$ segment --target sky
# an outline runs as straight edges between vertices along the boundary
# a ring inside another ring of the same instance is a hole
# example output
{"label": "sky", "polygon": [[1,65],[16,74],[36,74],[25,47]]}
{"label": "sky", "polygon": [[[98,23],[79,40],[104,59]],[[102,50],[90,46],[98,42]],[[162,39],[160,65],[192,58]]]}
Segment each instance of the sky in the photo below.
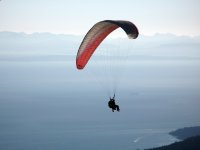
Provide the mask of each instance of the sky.
{"label": "sky", "polygon": [[121,1],[111,0],[0,0],[0,31],[9,31],[30,33],[37,32],[47,32],[59,34],[71,34],[80,35],[84,34],[97,22],[103,20],[128,20],[134,23],[138,27],[141,34],[146,35],[153,35],[157,33],[170,33],[178,35],[200,36],[200,1],[198,0],[134,0],[125,0]]}

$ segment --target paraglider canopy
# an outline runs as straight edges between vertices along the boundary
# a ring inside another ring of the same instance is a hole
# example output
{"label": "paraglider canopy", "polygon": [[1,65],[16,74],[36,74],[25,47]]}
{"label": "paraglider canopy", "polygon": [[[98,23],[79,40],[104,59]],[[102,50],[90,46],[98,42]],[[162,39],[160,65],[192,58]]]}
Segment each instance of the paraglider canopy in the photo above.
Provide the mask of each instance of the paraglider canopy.
{"label": "paraglider canopy", "polygon": [[89,60],[96,49],[100,44],[111,32],[120,27],[121,28],[125,31],[127,35],[130,39],[134,39],[137,38],[139,33],[137,28],[132,22],[121,20],[105,20],[97,23],[91,28],[85,36],[79,48],[76,58],[76,63],[77,69],[83,69],[86,65]]}

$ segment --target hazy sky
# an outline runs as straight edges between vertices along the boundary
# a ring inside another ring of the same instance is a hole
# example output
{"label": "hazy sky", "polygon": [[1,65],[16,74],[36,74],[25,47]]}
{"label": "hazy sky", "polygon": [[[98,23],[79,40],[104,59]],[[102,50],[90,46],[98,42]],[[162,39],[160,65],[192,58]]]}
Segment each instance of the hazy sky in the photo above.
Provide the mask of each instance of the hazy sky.
{"label": "hazy sky", "polygon": [[118,0],[49,0],[0,0],[0,31],[12,31],[32,33],[33,32],[46,32],[66,34],[85,34],[93,24],[99,21],[107,19],[122,19],[131,21],[137,25],[141,34],[148,35],[152,35],[156,33],[171,33],[179,35],[188,35],[193,36],[200,35],[200,0]]}

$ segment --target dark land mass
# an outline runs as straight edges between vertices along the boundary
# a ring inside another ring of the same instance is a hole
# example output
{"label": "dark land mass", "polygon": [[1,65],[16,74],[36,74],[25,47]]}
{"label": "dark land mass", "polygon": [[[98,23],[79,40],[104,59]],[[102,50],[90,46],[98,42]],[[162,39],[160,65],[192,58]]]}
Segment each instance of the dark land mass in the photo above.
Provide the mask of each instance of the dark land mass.
{"label": "dark land mass", "polygon": [[200,126],[195,126],[197,127],[187,127],[179,129],[176,130],[169,133],[171,135],[175,137],[180,140],[184,140],[182,141],[176,142],[172,144],[166,146],[156,147],[158,148],[145,149],[148,150],[200,150]]}
{"label": "dark land mass", "polygon": [[195,126],[197,127],[187,127],[176,130],[169,133],[171,135],[177,138],[178,139],[183,140],[193,136],[198,136],[199,135],[200,137],[200,126]]}
{"label": "dark land mass", "polygon": [[194,136],[179,142],[176,142],[172,144],[166,146],[162,146],[157,148],[145,149],[148,150],[200,150],[200,136]]}

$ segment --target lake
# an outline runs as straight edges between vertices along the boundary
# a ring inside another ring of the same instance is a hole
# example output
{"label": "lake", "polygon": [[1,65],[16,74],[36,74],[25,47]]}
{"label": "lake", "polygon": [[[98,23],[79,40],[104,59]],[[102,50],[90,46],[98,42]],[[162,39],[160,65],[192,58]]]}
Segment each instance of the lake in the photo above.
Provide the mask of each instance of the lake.
{"label": "lake", "polygon": [[38,150],[71,149],[76,150],[85,149],[89,150],[98,149],[134,150],[154,147],[172,143],[178,140],[168,134],[170,131],[187,126],[193,126],[200,125],[200,107],[200,60],[150,60],[129,60],[125,66],[118,64],[119,70],[122,70],[118,78],[120,78],[116,90],[116,103],[120,105],[121,112],[113,112],[108,108],[107,103],[110,91],[105,88],[108,81],[100,71],[94,64],[90,64],[92,69],[87,69],[82,71],[76,70],[75,63],[71,57],[66,56],[66,61],[62,59],[48,60],[25,60],[13,59],[0,61],[0,149],[10,150],[14,150],[18,149],[23,150]]}

